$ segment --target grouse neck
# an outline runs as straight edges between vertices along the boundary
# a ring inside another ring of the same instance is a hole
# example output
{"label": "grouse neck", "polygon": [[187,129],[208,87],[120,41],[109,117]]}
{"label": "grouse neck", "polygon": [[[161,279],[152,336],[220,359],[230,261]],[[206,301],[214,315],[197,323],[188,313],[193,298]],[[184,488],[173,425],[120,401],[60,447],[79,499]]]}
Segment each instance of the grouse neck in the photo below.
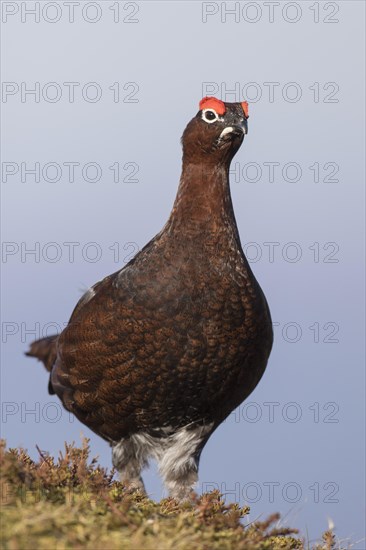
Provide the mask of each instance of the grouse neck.
{"label": "grouse neck", "polygon": [[184,163],[177,194],[168,224],[172,230],[177,229],[193,235],[198,235],[202,232],[218,233],[222,237],[225,232],[236,240],[240,242],[232,204],[229,182],[229,164],[210,166],[205,163],[200,164],[194,163]]}

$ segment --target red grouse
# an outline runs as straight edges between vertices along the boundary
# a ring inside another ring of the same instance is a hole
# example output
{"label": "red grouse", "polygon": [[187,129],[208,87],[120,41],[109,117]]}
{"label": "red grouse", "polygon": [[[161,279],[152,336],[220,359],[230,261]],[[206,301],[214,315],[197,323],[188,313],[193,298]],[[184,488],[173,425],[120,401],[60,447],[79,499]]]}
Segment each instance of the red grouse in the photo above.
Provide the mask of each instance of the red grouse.
{"label": "red grouse", "polygon": [[247,133],[248,103],[227,103],[207,96],[200,102],[199,111],[183,132],[183,168],[177,195],[170,217],[161,231],[124,267],[96,284],[84,294],[74,309],[68,325],[60,335],[41,339],[33,343],[28,354],[42,360],[50,374],[49,391],[58,395],[66,409],[111,444],[113,464],[121,474],[121,480],[131,487],[143,489],[141,471],[150,458],[155,458],[170,495],[180,500],[188,497],[197,479],[200,454],[209,437],[219,425],[254,389],[263,375],[272,346],[273,334],[270,314],[265,297],[249,266],[242,249],[233,210],[229,186],[229,165]]}

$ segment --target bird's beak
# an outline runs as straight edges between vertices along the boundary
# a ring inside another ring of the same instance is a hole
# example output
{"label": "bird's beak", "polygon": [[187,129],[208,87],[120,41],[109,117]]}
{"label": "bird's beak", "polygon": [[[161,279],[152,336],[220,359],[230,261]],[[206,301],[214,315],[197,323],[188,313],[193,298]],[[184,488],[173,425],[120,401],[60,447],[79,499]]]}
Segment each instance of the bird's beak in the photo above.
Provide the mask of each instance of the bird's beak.
{"label": "bird's beak", "polygon": [[248,127],[247,120],[244,119],[239,122],[234,124],[233,127],[233,133],[241,133],[245,136],[248,132]]}
{"label": "bird's beak", "polygon": [[247,121],[243,119],[228,126],[222,131],[219,137],[220,141],[222,139],[227,135],[242,137],[248,133],[248,128]]}

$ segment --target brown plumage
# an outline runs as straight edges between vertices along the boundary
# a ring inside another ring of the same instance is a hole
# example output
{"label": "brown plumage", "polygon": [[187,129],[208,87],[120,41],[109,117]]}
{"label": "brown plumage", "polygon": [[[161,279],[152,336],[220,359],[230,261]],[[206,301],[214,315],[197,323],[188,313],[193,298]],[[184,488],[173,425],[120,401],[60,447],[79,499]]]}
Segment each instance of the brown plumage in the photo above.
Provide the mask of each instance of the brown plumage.
{"label": "brown plumage", "polygon": [[39,358],[50,372],[50,391],[57,394],[67,409],[81,421],[111,444],[113,462],[122,475],[122,479],[133,487],[143,488],[140,472],[150,457],[155,457],[171,495],[181,499],[188,496],[197,478],[199,456],[206,441],[217,426],[253,391],[264,372],[272,345],[272,325],[267,303],[242,251],[231,200],[228,175],[230,163],[247,132],[247,104],[221,102],[213,98],[205,98],[200,104],[200,109],[183,133],[183,170],[177,195],[170,217],[161,231],[125,267],[93,286],[80,300],[73,312],[68,325],[60,335],[34,342],[27,354]]}

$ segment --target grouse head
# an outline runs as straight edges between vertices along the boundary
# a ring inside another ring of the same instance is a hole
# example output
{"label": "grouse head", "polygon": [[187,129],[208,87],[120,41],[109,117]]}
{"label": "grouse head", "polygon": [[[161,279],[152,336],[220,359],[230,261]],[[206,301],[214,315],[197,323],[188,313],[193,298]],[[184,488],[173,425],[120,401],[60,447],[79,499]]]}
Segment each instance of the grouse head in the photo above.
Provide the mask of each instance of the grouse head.
{"label": "grouse head", "polygon": [[225,163],[229,163],[243,142],[244,136],[248,131],[248,106],[247,102],[235,103],[227,103],[212,97],[205,97],[200,101],[199,106],[200,109],[197,114],[188,124],[182,136],[183,154],[184,161],[196,164],[204,162],[218,164]]}

